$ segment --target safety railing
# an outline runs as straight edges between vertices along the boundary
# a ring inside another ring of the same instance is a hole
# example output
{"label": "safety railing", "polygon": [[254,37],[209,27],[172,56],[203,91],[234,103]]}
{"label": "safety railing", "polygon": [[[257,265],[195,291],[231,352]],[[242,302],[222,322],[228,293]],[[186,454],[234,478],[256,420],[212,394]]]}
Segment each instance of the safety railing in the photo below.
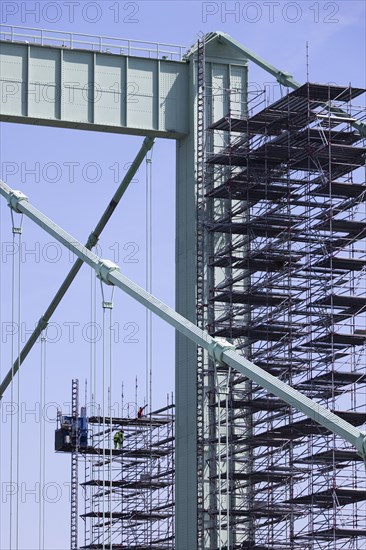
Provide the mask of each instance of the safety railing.
{"label": "safety railing", "polygon": [[65,31],[50,30],[28,27],[13,26],[0,24],[0,40],[21,43],[68,48],[71,49],[80,49],[122,55],[144,57],[167,60],[178,61],[182,60],[187,50],[186,46],[136,40],[69,32]]}

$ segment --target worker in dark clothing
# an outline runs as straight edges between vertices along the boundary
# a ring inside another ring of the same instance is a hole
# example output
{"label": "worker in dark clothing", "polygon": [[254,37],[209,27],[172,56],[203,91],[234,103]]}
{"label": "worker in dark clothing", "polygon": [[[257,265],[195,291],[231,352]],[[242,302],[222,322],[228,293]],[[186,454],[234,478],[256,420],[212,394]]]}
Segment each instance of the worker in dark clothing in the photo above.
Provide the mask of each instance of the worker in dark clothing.
{"label": "worker in dark clothing", "polygon": [[147,407],[147,403],[144,407],[140,407],[138,408],[138,412],[137,416],[138,418],[142,418],[143,416],[143,412],[146,407]]}
{"label": "worker in dark clothing", "polygon": [[122,449],[124,440],[124,431],[121,427],[121,429],[115,433],[114,438],[114,448],[117,449]]}

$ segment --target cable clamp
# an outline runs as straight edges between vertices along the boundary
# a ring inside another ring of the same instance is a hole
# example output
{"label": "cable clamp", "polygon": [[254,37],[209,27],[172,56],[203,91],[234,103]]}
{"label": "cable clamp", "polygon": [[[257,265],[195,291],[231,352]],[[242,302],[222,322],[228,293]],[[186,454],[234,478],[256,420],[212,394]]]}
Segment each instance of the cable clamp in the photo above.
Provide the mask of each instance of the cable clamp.
{"label": "cable clamp", "polygon": [[223,353],[227,350],[236,351],[236,346],[228,341],[222,338],[216,338],[210,343],[207,351],[211,359],[212,359],[217,363],[221,365],[225,364],[222,358]]}
{"label": "cable clamp", "polygon": [[17,213],[21,213],[21,212],[18,208],[20,202],[24,200],[24,201],[28,201],[28,197],[23,193],[20,191],[16,190],[11,192],[8,198],[8,203],[9,207]]}
{"label": "cable clamp", "polygon": [[95,247],[98,241],[98,238],[94,231],[90,233],[86,246],[86,248],[91,249]]}
{"label": "cable clamp", "polygon": [[98,267],[97,276],[101,281],[109,285],[112,285],[109,281],[109,276],[113,271],[117,271],[120,272],[120,270],[119,266],[110,260],[100,260]]}
{"label": "cable clamp", "polygon": [[45,329],[46,329],[48,325],[48,320],[47,322],[43,315],[39,320],[38,322],[38,326],[37,327],[41,334]]}

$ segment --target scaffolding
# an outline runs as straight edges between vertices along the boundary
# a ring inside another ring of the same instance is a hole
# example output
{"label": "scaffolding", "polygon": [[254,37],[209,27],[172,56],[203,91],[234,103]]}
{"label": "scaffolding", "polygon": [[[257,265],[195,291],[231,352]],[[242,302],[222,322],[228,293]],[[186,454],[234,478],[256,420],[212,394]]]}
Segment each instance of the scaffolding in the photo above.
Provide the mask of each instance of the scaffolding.
{"label": "scaffolding", "polygon": [[[56,450],[79,455],[79,465],[83,457],[85,478],[81,488],[83,494],[84,510],[80,517],[84,523],[84,544],[76,547],[93,550],[108,548],[112,550],[145,550],[149,549],[166,550],[174,550],[174,439],[174,405],[170,403],[165,407],[145,416],[120,417],[90,416],[84,420],[85,431],[88,435],[76,444],[68,435],[72,426],[81,424],[79,418],[59,415],[60,426],[56,433]],[[124,434],[123,444],[117,444],[114,435],[122,430]]]}
{"label": "scaffolding", "polygon": [[[270,105],[266,105],[265,93],[257,94],[249,101],[247,114],[236,112],[230,99],[235,90],[225,90],[230,113],[216,121],[213,116],[205,129],[206,151],[204,222],[207,260],[207,288],[199,305],[205,312],[206,327],[211,335],[230,339],[247,358],[358,427],[366,423],[365,316],[366,307],[365,288],[366,250],[365,171],[366,151],[356,123],[365,120],[365,110],[353,104],[364,89],[307,83]],[[261,388],[240,376],[208,362],[205,366],[206,385],[197,410],[207,411],[203,440],[197,451],[218,457],[214,464],[208,458],[204,481],[208,488],[202,517],[206,516],[204,539],[208,548],[223,550],[364,549],[366,544],[366,481],[362,462],[348,445]]]}

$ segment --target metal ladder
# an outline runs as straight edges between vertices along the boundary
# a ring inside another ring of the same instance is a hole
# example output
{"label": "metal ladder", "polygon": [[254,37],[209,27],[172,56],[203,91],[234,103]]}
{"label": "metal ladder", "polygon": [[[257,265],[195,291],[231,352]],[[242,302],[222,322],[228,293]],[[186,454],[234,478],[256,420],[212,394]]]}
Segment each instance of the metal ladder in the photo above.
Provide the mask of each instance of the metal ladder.
{"label": "metal ladder", "polygon": [[72,408],[71,412],[72,416],[72,429],[71,436],[73,448],[71,456],[71,520],[70,531],[71,535],[70,546],[71,550],[78,550],[78,434],[79,430],[78,428],[79,392],[79,381],[76,379],[72,379]]}
{"label": "metal ladder", "polygon": [[[197,275],[196,308],[197,324],[201,329],[205,329],[205,293],[204,270],[204,255],[205,235],[204,222],[205,206],[204,202],[205,182],[205,36],[198,39],[197,48],[197,144],[196,173],[196,201],[197,267]],[[204,472],[205,468],[204,449],[204,380],[205,376],[204,369],[204,349],[198,346],[197,351],[197,549],[204,549]]]}

